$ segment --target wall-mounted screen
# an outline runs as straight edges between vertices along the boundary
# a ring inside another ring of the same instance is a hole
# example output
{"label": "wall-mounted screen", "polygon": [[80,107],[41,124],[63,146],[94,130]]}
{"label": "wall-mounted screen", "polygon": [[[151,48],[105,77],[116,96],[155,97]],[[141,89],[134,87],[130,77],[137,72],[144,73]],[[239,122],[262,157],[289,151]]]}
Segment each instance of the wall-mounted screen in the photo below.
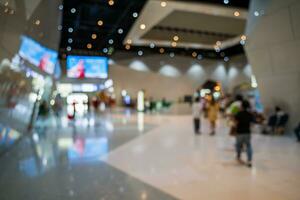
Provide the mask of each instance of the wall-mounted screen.
{"label": "wall-mounted screen", "polygon": [[57,59],[58,55],[56,51],[44,47],[37,42],[30,38],[22,35],[21,40],[22,40],[21,45],[19,52],[19,54],[22,58],[26,60],[32,64],[40,68],[41,70],[50,74],[54,73],[56,62],[57,64]]}
{"label": "wall-mounted screen", "polygon": [[86,78],[99,78],[106,79],[108,76],[108,60],[106,57],[94,56],[68,56],[67,59],[67,77],[72,78],[79,78],[81,79]]}

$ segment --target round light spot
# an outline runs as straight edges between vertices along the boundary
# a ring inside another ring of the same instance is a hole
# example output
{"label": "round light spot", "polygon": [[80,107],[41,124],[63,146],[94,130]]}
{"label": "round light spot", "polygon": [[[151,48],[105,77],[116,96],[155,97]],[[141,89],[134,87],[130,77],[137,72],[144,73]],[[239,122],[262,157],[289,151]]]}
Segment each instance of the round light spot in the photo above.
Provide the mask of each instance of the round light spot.
{"label": "round light spot", "polygon": [[150,43],[149,47],[150,45],[150,48],[155,48],[155,44],[154,43]]}
{"label": "round light spot", "polygon": [[87,46],[88,49],[91,49],[92,48],[92,44],[90,43],[88,43]]}
{"label": "round light spot", "polygon": [[107,48],[103,48],[103,52],[106,53],[108,52],[108,49]]}
{"label": "round light spot", "polygon": [[36,26],[40,25],[40,20],[36,20],[35,23],[35,25],[38,25]]}
{"label": "round light spot", "polygon": [[130,50],[131,47],[130,44],[126,44],[125,47],[126,50]]}
{"label": "round light spot", "polygon": [[144,30],[146,27],[146,25],[145,24],[141,24],[140,27],[140,29]]}
{"label": "round light spot", "polygon": [[128,44],[132,44],[132,40],[130,39],[129,39],[125,42]]}
{"label": "round light spot", "polygon": [[118,31],[119,34],[122,34],[123,33],[123,29],[121,28],[119,28]]}
{"label": "round light spot", "polygon": [[162,55],[165,51],[164,48],[160,48],[159,51]]}
{"label": "round light spot", "polygon": [[173,38],[174,41],[178,41],[179,40],[179,36],[175,35]]}
{"label": "round light spot", "polygon": [[113,0],[109,0],[108,3],[110,6],[113,6],[115,2]]}
{"label": "round light spot", "polygon": [[229,4],[229,0],[224,0],[223,3],[225,4]]}
{"label": "round light spot", "polygon": [[139,17],[138,16],[138,13],[136,12],[135,12],[131,15],[135,18]]}
{"label": "round light spot", "polygon": [[97,24],[100,26],[104,25],[103,24],[103,21],[102,20],[98,20]]}
{"label": "round light spot", "polygon": [[72,12],[74,14],[76,11],[75,7],[74,9],[73,7],[71,10],[71,14]]}
{"label": "round light spot", "polygon": [[161,2],[161,7],[166,7],[167,5],[168,4],[164,1]]}
{"label": "round light spot", "polygon": [[92,34],[91,37],[92,39],[96,39],[97,38],[97,34]]}
{"label": "round light spot", "polygon": [[143,51],[141,50],[139,50],[138,53],[139,56],[142,56],[143,55]]}

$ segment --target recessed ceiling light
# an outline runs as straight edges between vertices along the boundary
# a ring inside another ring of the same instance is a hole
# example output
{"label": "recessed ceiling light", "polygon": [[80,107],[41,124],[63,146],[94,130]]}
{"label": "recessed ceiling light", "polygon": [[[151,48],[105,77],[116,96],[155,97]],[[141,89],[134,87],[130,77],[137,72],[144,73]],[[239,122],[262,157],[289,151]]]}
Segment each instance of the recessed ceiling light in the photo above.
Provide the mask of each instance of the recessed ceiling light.
{"label": "recessed ceiling light", "polygon": [[177,43],[176,42],[172,42],[171,45],[172,47],[176,47],[177,45]]}
{"label": "recessed ceiling light", "polygon": [[71,14],[72,12],[74,14],[76,11],[75,7],[74,9],[73,7],[71,10]]}
{"label": "recessed ceiling light", "polygon": [[71,28],[68,28],[68,32],[71,33],[73,32],[73,28],[69,27]]}
{"label": "recessed ceiling light", "polygon": [[123,33],[123,29],[121,28],[119,28],[118,31],[119,34],[122,34]]}
{"label": "recessed ceiling light", "polygon": [[155,46],[155,44],[154,43],[150,43],[149,47],[150,45],[150,48],[154,48]]}
{"label": "recessed ceiling light", "polygon": [[244,35],[242,35],[241,38],[241,40],[246,40],[247,37]]}
{"label": "recessed ceiling light", "polygon": [[234,16],[238,17],[239,15],[240,17],[240,13],[237,11],[235,11],[234,14]]}
{"label": "recessed ceiling light", "polygon": [[197,57],[198,60],[201,60],[203,57],[200,53]]}
{"label": "recessed ceiling light", "polygon": [[159,51],[161,54],[165,52],[164,48],[160,48]]}
{"label": "recessed ceiling light", "polygon": [[100,26],[104,25],[103,24],[103,21],[102,20],[98,20],[97,24]]}
{"label": "recessed ceiling light", "polygon": [[175,55],[175,54],[176,53],[172,52],[168,55],[173,58]]}
{"label": "recessed ceiling light", "polygon": [[57,29],[60,31],[62,30],[62,25],[58,25]]}
{"label": "recessed ceiling light", "polygon": [[40,25],[40,20],[36,20],[35,23],[35,25]]}
{"label": "recessed ceiling light", "polygon": [[68,43],[72,43],[73,41],[72,37],[71,39],[70,37],[68,40]]}
{"label": "recessed ceiling light", "polygon": [[217,46],[220,46],[221,44],[220,40],[219,42],[218,40],[216,43]]}
{"label": "recessed ceiling light", "polygon": [[259,16],[259,12],[257,11],[255,11],[254,14],[255,16]]}
{"label": "recessed ceiling light", "polygon": [[114,42],[114,40],[113,39],[109,39],[108,43],[111,44],[115,43]]}
{"label": "recessed ceiling light", "polygon": [[195,52],[193,52],[192,55],[194,58],[197,57],[197,53]]}
{"label": "recessed ceiling light", "polygon": [[134,18],[137,18],[138,17],[138,13],[136,12],[135,12],[132,14]]}
{"label": "recessed ceiling light", "polygon": [[58,9],[59,7],[59,10],[63,10],[63,5],[59,5]]}
{"label": "recessed ceiling light", "polygon": [[130,50],[131,47],[130,44],[126,44],[125,47],[126,50]]}
{"label": "recessed ceiling light", "polygon": [[139,50],[138,53],[139,56],[142,56],[143,55],[143,51],[141,50]]}
{"label": "recessed ceiling light", "polygon": [[92,39],[96,39],[97,37],[97,35],[96,34],[92,34],[91,37]]}
{"label": "recessed ceiling light", "polygon": [[174,41],[178,41],[179,39],[179,38],[176,34],[173,38]]}
{"label": "recessed ceiling light", "polygon": [[131,38],[130,40],[129,38],[126,42],[127,44],[131,44],[132,42]]}
{"label": "recessed ceiling light", "polygon": [[71,51],[73,49],[69,46],[65,49],[67,49],[67,51]]}
{"label": "recessed ceiling light", "polygon": [[108,49],[107,48],[103,48],[103,52],[106,53],[108,52]]}
{"label": "recessed ceiling light", "polygon": [[140,27],[140,29],[144,30],[146,27],[146,25],[145,24],[141,24]]}
{"label": "recessed ceiling light", "polygon": [[113,0],[109,0],[108,3],[110,6],[114,5],[114,1]]}
{"label": "recessed ceiling light", "polygon": [[223,0],[224,4],[229,4],[229,0],[224,0],[224,2]]}
{"label": "recessed ceiling light", "polygon": [[88,49],[91,49],[92,48],[92,44],[90,43],[88,43],[87,46]]}
{"label": "recessed ceiling light", "polygon": [[164,1],[161,2],[161,7],[166,7],[167,5],[168,4]]}

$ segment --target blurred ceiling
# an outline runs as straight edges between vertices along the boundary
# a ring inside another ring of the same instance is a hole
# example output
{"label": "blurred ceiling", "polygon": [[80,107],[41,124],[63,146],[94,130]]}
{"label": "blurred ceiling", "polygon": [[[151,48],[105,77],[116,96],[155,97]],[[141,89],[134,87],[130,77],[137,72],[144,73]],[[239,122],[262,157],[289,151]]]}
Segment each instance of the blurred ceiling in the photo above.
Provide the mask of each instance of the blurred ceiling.
{"label": "blurred ceiling", "polygon": [[[186,0],[178,1],[173,0],[165,1],[166,7],[161,6],[162,1],[156,0],[64,0],[63,5],[63,11],[62,30],[60,46],[60,54],[64,57],[69,54],[92,55],[104,55],[109,56],[113,55],[115,51],[126,51],[138,53],[143,55],[164,53],[185,55],[200,58],[206,57],[211,58],[221,58],[243,53],[243,47],[239,44],[240,38],[244,31],[249,0],[229,0],[228,4],[223,3],[227,0]],[[172,39],[174,35],[180,35],[180,39],[177,43],[175,48],[172,44]],[[220,49],[215,49],[216,40],[222,42]],[[241,16],[237,17],[233,16],[233,11],[238,11]],[[145,23],[145,31],[140,28],[141,23]],[[153,16],[149,15],[151,12]]]}

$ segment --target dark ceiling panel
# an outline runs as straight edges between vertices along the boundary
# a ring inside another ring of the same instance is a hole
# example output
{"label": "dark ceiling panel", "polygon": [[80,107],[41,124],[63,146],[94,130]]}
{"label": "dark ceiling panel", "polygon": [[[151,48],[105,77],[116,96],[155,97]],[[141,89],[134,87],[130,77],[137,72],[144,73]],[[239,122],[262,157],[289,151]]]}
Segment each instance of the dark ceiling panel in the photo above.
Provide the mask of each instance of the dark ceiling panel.
{"label": "dark ceiling panel", "polygon": [[[60,54],[64,59],[67,54],[96,55],[105,55],[110,56],[115,51],[126,51],[123,45],[123,41],[136,19],[131,15],[135,12],[140,13],[147,0],[114,0],[114,4],[111,6],[108,4],[109,0],[64,0],[63,4],[64,8],[60,47]],[[192,52],[196,51],[204,57],[215,58],[220,58],[236,54],[243,53],[243,47],[238,45],[220,52],[216,52],[212,50],[199,50],[180,48],[165,48],[166,53],[174,53],[182,55],[186,54],[190,56]],[[248,8],[249,0],[229,0],[228,6]],[[129,51],[136,51],[143,50],[145,54],[152,53],[159,53],[159,47],[151,48],[147,46],[143,47],[133,47]],[[201,0],[193,2],[203,2],[224,5],[223,0]],[[98,19],[103,21],[103,26],[97,26]],[[92,39],[91,34],[97,34],[97,39]],[[89,43],[93,46],[89,49],[86,47]],[[71,47],[71,51],[67,51],[67,47]],[[70,27],[74,31],[68,31]],[[71,13],[75,8],[76,12]],[[121,28],[121,33],[117,32]]]}

